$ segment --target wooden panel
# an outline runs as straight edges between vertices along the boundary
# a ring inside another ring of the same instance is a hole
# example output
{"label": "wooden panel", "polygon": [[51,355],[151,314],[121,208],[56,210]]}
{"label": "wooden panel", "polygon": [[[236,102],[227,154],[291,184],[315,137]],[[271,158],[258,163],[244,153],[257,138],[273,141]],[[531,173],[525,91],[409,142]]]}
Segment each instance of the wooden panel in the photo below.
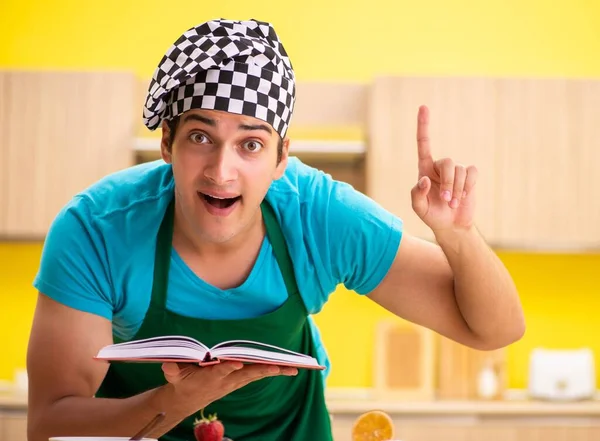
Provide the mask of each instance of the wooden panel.
{"label": "wooden panel", "polygon": [[458,163],[476,165],[479,171],[477,190],[477,224],[487,240],[494,239],[496,226],[496,208],[493,197],[495,176],[494,159],[494,84],[483,79],[441,78],[391,78],[385,77],[376,79],[372,87],[369,122],[369,138],[366,173],[367,193],[385,207],[403,219],[406,231],[429,240],[434,239],[431,231],[412,210],[410,191],[417,181],[418,172],[417,163],[416,127],[419,105],[426,104],[430,111],[430,134],[434,159],[449,157]]}
{"label": "wooden panel", "polygon": [[[525,415],[516,415],[489,421],[485,418],[481,419],[474,415],[459,416],[441,415],[407,415],[400,412],[390,414],[394,422],[395,430],[394,440],[411,441],[596,441],[600,439],[600,427],[597,421],[582,420],[578,422],[574,422],[564,415],[545,416],[537,420],[531,420]],[[335,441],[352,441],[351,432],[353,424],[359,414],[337,414],[333,415],[333,432]]]}
{"label": "wooden panel", "polygon": [[479,351],[460,344],[445,337],[439,336],[437,396],[440,399],[480,399],[478,392],[478,377],[482,369],[489,364],[494,370],[498,379],[498,393],[494,398],[501,398],[507,384],[506,363],[506,349],[501,349],[494,351]]}
{"label": "wooden panel", "polygon": [[404,441],[470,441],[470,435],[472,428],[468,426],[456,425],[445,425],[441,424],[437,425],[429,425],[421,424],[419,425],[406,425],[397,427],[395,435],[395,438]]}
{"label": "wooden panel", "polygon": [[600,247],[600,201],[594,196],[600,192],[600,177],[596,170],[600,155],[600,81],[578,80],[446,78],[377,78],[372,88],[369,122],[369,140],[366,171],[367,193],[403,219],[408,232],[433,241],[433,235],[414,213],[411,206],[410,191],[417,179],[416,145],[415,136],[418,105],[425,104],[430,108],[432,149],[435,158],[450,157],[458,162],[476,165],[479,170],[477,190],[477,225],[489,243],[498,247],[575,249]]}
{"label": "wooden panel", "polygon": [[[0,145],[0,235],[5,232],[7,216],[8,192],[8,161],[6,149],[3,147],[4,141]],[[8,86],[7,86],[9,73],[5,72],[0,72],[0,135],[4,140],[8,135],[7,110],[8,90]]]}
{"label": "wooden panel", "polygon": [[434,351],[435,338],[433,332],[423,327],[399,320],[383,320],[377,324],[375,343],[374,378],[374,393],[377,398],[409,399],[414,400],[429,400],[435,398],[435,368]]}
{"label": "wooden panel", "polygon": [[299,127],[310,126],[357,126],[365,128],[367,116],[368,85],[360,83],[312,82],[297,82],[296,101],[292,124]]}
{"label": "wooden panel", "polygon": [[600,178],[597,171],[600,153],[600,82],[577,80],[543,80],[539,79],[513,80],[497,80],[497,113],[498,173],[503,179],[498,180],[496,203],[503,214],[498,233],[498,240],[507,247],[524,245],[536,248],[570,248],[600,246],[600,201],[597,196],[600,191]]}
{"label": "wooden panel", "polygon": [[352,441],[351,433],[354,420],[354,416],[350,417],[343,415],[332,415],[332,432],[334,441]]}
{"label": "wooden panel", "polygon": [[552,425],[554,426],[542,426],[518,427],[516,433],[515,441],[582,441],[587,440],[590,433],[589,429],[585,428],[581,428],[564,426]]}
{"label": "wooden panel", "polygon": [[133,123],[135,124],[135,137],[147,137],[160,138],[161,134],[161,129],[159,128],[152,132],[143,124],[143,106],[144,106],[150,82],[150,79],[138,79],[136,83],[134,99],[134,106],[135,110]]}
{"label": "wooden panel", "polygon": [[519,433],[519,428],[515,426],[515,421],[509,421],[506,425],[480,426],[476,425],[469,430],[469,436],[468,441],[516,441]]}
{"label": "wooden panel", "polygon": [[331,175],[333,179],[351,184],[357,190],[364,193],[365,187],[364,158],[358,157],[352,157],[344,158],[343,155],[337,155],[309,154],[302,153],[294,155],[308,165],[319,169]]}
{"label": "wooden panel", "polygon": [[[297,131],[303,132],[321,128],[333,129],[338,128],[352,128],[359,132],[366,132],[367,112],[369,85],[365,83],[310,82],[299,81],[296,85],[296,102],[291,124],[290,133]],[[146,137],[152,137],[159,136],[160,130],[152,133],[143,125],[142,110],[150,81],[149,79],[141,79],[137,81],[134,101],[138,109],[135,120],[137,136]]]}
{"label": "wooden panel", "polygon": [[133,164],[134,110],[135,79],[133,75],[121,73],[29,72],[10,72],[8,81],[7,118],[8,131],[3,147],[8,169],[7,178],[7,213],[4,233],[12,237],[36,237],[44,235],[56,214],[71,197],[105,175]]}
{"label": "wooden panel", "polygon": [[27,441],[27,419],[25,415],[7,413],[3,417],[3,437],[0,441]]}
{"label": "wooden panel", "polygon": [[[574,81],[571,86],[577,99],[572,101],[571,105],[582,110],[579,114],[581,127],[580,134],[581,138],[575,141],[574,149],[581,149],[579,164],[581,168],[576,175],[577,187],[581,192],[577,194],[578,205],[576,211],[576,218],[581,227],[579,239],[583,241],[582,245],[587,247],[600,248],[600,200],[597,196],[600,192],[600,174],[597,169],[600,164],[600,80]],[[600,432],[594,432],[599,436],[595,439],[600,439]],[[578,133],[574,133],[572,137],[576,137]]]}

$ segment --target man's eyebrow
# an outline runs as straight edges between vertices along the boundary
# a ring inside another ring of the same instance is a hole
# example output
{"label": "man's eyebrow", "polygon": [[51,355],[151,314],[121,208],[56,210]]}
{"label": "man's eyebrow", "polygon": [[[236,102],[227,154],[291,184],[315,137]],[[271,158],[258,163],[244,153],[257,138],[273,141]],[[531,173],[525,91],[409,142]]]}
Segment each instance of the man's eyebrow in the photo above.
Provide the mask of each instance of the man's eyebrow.
{"label": "man's eyebrow", "polygon": [[217,125],[216,124],[215,120],[196,114],[190,114],[186,116],[185,116],[183,121],[184,123],[188,121],[198,121],[210,126],[214,127]]}
{"label": "man's eyebrow", "polygon": [[[216,121],[210,118],[196,114],[189,114],[184,117],[183,123],[190,121],[196,121],[201,122],[212,127],[216,127]],[[257,130],[261,130],[265,131],[270,134],[272,134],[272,128],[265,124],[258,124],[254,125],[250,124],[242,124],[238,127],[242,130],[250,131]]]}
{"label": "man's eyebrow", "polygon": [[243,124],[239,126],[240,129],[249,131],[256,130],[263,130],[269,133],[270,134],[272,134],[272,130],[269,126],[264,124],[251,125],[245,124]]}

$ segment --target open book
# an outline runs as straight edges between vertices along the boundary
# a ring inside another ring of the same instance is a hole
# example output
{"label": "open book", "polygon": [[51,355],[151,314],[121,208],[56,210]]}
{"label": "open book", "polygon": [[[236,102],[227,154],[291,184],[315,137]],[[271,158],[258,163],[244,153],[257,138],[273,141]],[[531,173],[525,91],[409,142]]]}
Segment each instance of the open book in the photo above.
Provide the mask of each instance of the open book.
{"label": "open book", "polygon": [[252,341],[240,340],[225,341],[210,348],[193,338],[182,336],[164,336],[119,343],[103,347],[94,358],[98,360],[115,361],[146,362],[163,362],[194,363],[204,366],[215,364],[224,361],[239,361],[245,363],[270,364],[310,369],[326,369],[313,357],[271,345]]}

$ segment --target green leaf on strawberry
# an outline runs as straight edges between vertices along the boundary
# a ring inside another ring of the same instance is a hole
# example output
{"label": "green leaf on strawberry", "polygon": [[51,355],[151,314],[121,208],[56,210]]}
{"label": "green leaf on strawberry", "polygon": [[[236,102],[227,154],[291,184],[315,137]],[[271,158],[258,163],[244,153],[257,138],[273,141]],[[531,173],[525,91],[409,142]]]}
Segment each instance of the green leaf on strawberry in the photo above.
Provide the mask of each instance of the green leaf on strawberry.
{"label": "green leaf on strawberry", "polygon": [[201,418],[194,421],[194,434],[197,441],[224,441],[224,427],[221,421],[218,419],[216,414],[210,415],[207,417],[204,416],[204,408],[201,411]]}

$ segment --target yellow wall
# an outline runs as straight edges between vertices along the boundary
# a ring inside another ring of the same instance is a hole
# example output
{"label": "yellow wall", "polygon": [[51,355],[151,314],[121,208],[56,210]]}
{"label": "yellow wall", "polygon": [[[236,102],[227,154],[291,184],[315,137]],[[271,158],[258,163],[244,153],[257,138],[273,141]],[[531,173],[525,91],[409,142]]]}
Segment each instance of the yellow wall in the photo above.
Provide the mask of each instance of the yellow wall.
{"label": "yellow wall", "polygon": [[[528,355],[532,348],[540,346],[554,348],[588,346],[600,355],[600,325],[596,311],[600,311],[600,298],[597,294],[600,283],[600,255],[557,255],[498,252],[512,274],[520,291],[528,323],[528,330],[524,339],[510,347],[508,353],[509,387],[519,388],[526,387]],[[371,385],[373,341],[373,326],[377,320],[390,314],[366,299],[340,288],[316,319],[329,352],[333,366],[329,382],[331,387],[367,387]],[[15,368],[24,367],[27,341],[36,298],[31,282],[35,274],[41,250],[41,244],[0,244],[0,301],[1,309],[0,334],[3,356],[0,365],[0,379],[12,379]]]}
{"label": "yellow wall", "polygon": [[142,76],[151,75],[163,52],[185,29],[205,20],[221,17],[244,19],[255,18],[273,22],[291,56],[299,79],[335,79],[366,80],[375,72],[392,72],[406,74],[457,74],[567,76],[598,76],[600,71],[600,3],[596,0],[445,0],[411,1],[308,0],[214,1],[181,0],[174,2],[159,0],[114,0],[92,1],[68,0],[1,0],[0,5],[0,65],[37,68],[114,68],[133,69]]}
{"label": "yellow wall", "polygon": [[2,347],[2,355],[0,359],[0,379],[13,380],[15,369],[24,368],[27,342],[36,300],[36,292],[31,286],[36,272],[42,248],[41,244],[35,243],[20,244],[14,243],[0,243],[0,340]]}
{"label": "yellow wall", "polygon": [[[600,2],[593,0],[557,0],[553,2],[538,0],[432,0],[428,2],[398,1],[364,3],[355,0],[303,1],[218,2],[137,0],[107,0],[100,2],[22,0],[3,0],[0,5],[0,67],[43,69],[128,69],[145,78],[151,75],[163,52],[182,31],[195,24],[215,17],[256,18],[274,23],[290,54],[300,81],[312,79],[366,81],[377,73],[424,75],[565,76],[572,77],[600,77]],[[500,253],[521,289],[529,327],[526,337],[509,349],[510,387],[525,387],[528,352],[535,346],[559,347],[588,345],[600,353],[600,322],[594,319],[600,308],[598,295],[600,256]],[[374,321],[386,313],[366,300],[340,290],[317,318],[334,365],[330,386],[362,387],[370,384],[371,329]],[[31,287],[41,248],[40,244],[0,244],[0,337],[3,347],[0,369],[0,378],[11,379],[15,368],[24,366],[27,338],[35,301],[35,293]]]}

